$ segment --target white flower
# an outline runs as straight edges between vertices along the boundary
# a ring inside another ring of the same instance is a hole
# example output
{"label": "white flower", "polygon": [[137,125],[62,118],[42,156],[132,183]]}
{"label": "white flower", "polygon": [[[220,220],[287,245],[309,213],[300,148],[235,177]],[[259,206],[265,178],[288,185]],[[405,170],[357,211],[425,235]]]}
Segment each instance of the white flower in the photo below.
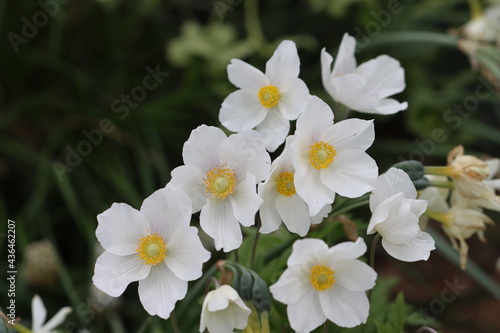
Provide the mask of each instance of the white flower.
{"label": "white flower", "polygon": [[399,61],[386,55],[382,55],[357,66],[355,56],[356,40],[346,33],[343,37],[332,70],[331,65],[334,58],[322,48],[321,55],[322,79],[324,87],[335,101],[344,105],[350,109],[362,112],[376,114],[392,114],[408,108],[407,102],[400,103],[394,99],[387,97],[403,91],[405,87],[404,70],[400,65]]}
{"label": "white flower", "polygon": [[123,203],[115,203],[107,210],[97,216],[98,224],[96,235],[100,243],[106,251],[97,258],[93,280],[96,287],[114,297],[120,296],[130,282],[139,281],[139,296],[142,304],[148,313],[166,319],[170,316],[176,302],[184,297],[187,291],[188,282],[199,278],[202,274],[202,264],[210,258],[210,253],[204,249],[199,238],[197,228],[189,226],[192,210],[190,198],[178,188],[164,188],[157,191],[145,199],[139,211]]}
{"label": "white flower", "polygon": [[241,245],[242,239],[241,229],[238,222],[245,226],[250,226],[254,224],[256,214],[262,202],[256,191],[256,184],[264,180],[268,177],[270,169],[270,157],[255,131],[246,131],[227,137],[221,129],[203,125],[193,130],[183,149],[183,157],[185,165],[175,168],[172,172],[172,178],[168,186],[176,186],[181,188],[189,195],[193,202],[193,213],[201,210],[200,219],[200,224],[203,230],[214,239],[216,250],[222,249],[227,252],[237,248]]}
{"label": "white flower", "polygon": [[419,225],[419,217],[426,209],[428,203],[424,200],[418,200],[416,190],[408,175],[403,170],[392,168],[379,177],[375,188],[370,198],[370,208],[372,212],[372,216],[367,230],[367,234],[372,234],[378,232],[382,237],[382,244],[384,248],[390,255],[399,260],[410,262],[429,259],[430,251],[435,250],[435,243],[431,236],[427,233],[421,231]]}
{"label": "white flower", "polygon": [[[306,235],[309,229],[311,224],[321,223],[331,210],[331,205],[325,205],[318,214],[312,217],[309,214],[309,210],[305,201],[297,194],[294,184],[294,178],[295,170],[293,166],[288,145],[289,140],[287,138],[287,144],[282,154],[273,161],[271,174],[265,182],[258,185],[259,193],[264,201],[260,208],[261,225],[260,232],[265,233],[269,233],[278,229],[282,221],[290,232],[296,233],[302,237]],[[289,139],[293,139],[290,135]]]}
{"label": "white flower", "polygon": [[374,188],[378,172],[377,164],[365,151],[372,143],[374,139],[374,128],[373,121],[369,121],[357,119],[348,119],[335,124],[333,122],[334,115],[328,105],[317,97],[312,96],[304,113],[298,118],[293,142],[290,146],[295,173],[294,179],[296,191],[304,200],[308,204],[310,216],[316,216],[325,205],[330,204],[334,201],[335,193],[351,198],[358,197]]}
{"label": "white flower", "polygon": [[266,148],[270,151],[276,150],[285,140],[290,128],[289,120],[295,120],[304,111],[309,93],[308,89],[304,82],[298,78],[300,69],[300,62],[295,44],[291,41],[283,41],[278,47],[273,55],[266,64],[266,70],[265,74],[247,63],[237,59],[233,59],[228,67],[228,75],[230,82],[240,89],[230,94],[224,101],[220,110],[219,118],[223,126],[234,132],[238,132],[255,128],[261,135]]}
{"label": "white flower", "polygon": [[70,307],[64,307],[58,311],[54,317],[52,317],[47,323],[43,324],[46,320],[47,312],[42,300],[38,295],[35,295],[32,300],[32,320],[33,320],[31,332],[34,333],[55,333],[54,329],[58,326],[64,321],[66,317],[72,310]]}
{"label": "white flower", "polygon": [[270,287],[270,291],[275,299],[287,305],[287,314],[292,328],[297,332],[303,333],[310,332],[322,324],[328,319],[339,326],[346,327],[353,327],[366,322],[369,310],[369,302],[365,292],[374,286],[377,275],[375,271],[365,263],[355,260],[366,252],[366,246],[362,238],[358,238],[356,242],[345,242],[329,248],[321,239],[306,239],[298,240],[294,243],[292,253],[287,262],[288,267],[275,284]]}
{"label": "white flower", "polygon": [[234,329],[244,329],[247,325],[249,316],[251,311],[244,303],[236,291],[230,285],[223,285],[209,292],[206,296],[203,303],[200,324],[200,332],[204,332],[207,327],[209,332],[220,333],[232,333]]}

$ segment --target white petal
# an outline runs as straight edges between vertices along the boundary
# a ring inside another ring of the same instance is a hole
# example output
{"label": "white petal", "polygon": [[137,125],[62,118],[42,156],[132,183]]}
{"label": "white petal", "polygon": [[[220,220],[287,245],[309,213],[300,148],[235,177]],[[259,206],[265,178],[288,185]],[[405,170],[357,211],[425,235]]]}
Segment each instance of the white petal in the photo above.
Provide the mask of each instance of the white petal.
{"label": "white petal", "polygon": [[330,205],[325,205],[320,211],[319,213],[311,217],[311,224],[318,224],[322,222],[324,218],[328,217],[328,216],[332,210],[332,205],[328,204]]}
{"label": "white petal", "polygon": [[415,199],[417,195],[416,189],[407,173],[400,169],[394,168],[390,168],[387,172],[378,177],[373,193],[370,198],[370,209],[373,211],[377,205],[378,205],[383,201],[401,192],[406,199]]}
{"label": "white petal", "polygon": [[320,170],[310,167],[308,171],[304,176],[302,176],[295,172],[294,183],[297,192],[304,200],[307,204],[309,208],[309,215],[312,216],[316,215],[326,204],[332,204],[335,198],[335,192],[325,185],[322,180],[320,174]]}
{"label": "white petal", "polygon": [[326,290],[319,294],[321,306],[328,319],[337,325],[343,327],[353,327],[365,323],[369,312],[369,302],[365,292],[356,292],[350,291],[344,288],[339,284],[335,284],[333,287]]}
{"label": "white petal", "polygon": [[179,188],[173,187],[167,187],[156,191],[143,201],[141,208],[141,212],[147,217],[151,224],[150,231],[152,233],[157,233],[162,236],[168,242],[172,234],[176,229],[189,226],[191,218],[192,208],[191,201],[185,192]]}
{"label": "white petal", "polygon": [[317,291],[316,291],[311,288],[311,291],[306,293],[298,302],[288,305],[287,310],[288,317],[291,327],[297,332],[303,333],[304,332],[310,332],[325,322],[327,318],[324,311],[321,306]]}
{"label": "white petal", "polygon": [[346,33],[343,36],[333,67],[332,76],[338,76],[346,74],[351,73],[356,69],[356,60],[354,55],[356,46],[356,42],[355,38]]}
{"label": "white petal", "polygon": [[335,284],[338,284],[351,291],[360,292],[368,290],[374,287],[377,274],[370,266],[363,262],[353,259],[342,259],[334,262],[331,267],[334,272]]}
{"label": "white petal", "polygon": [[335,260],[344,259],[356,259],[361,256],[367,251],[367,247],[362,237],[358,237],[356,242],[349,241],[340,243],[332,247],[328,250],[329,254],[330,261],[334,262]]}
{"label": "white petal", "polygon": [[285,225],[289,231],[297,234],[302,237],[306,235],[309,230],[311,223],[311,217],[309,216],[309,212],[307,204],[296,194],[291,197],[289,197],[282,195],[278,195],[276,198],[276,207]]}
{"label": "white petal", "polygon": [[403,91],[405,87],[404,70],[401,66],[399,61],[386,55],[381,55],[374,59],[367,61],[356,68],[355,73],[359,74],[365,77],[367,83],[375,89],[381,99]]}
{"label": "white petal", "polygon": [[380,99],[377,94],[372,88],[368,86],[364,77],[358,74],[346,74],[346,75],[335,77],[331,79],[328,92],[332,96],[334,100],[344,105],[353,110],[361,110],[369,108],[373,108],[379,105]]}
{"label": "white petal", "polygon": [[177,301],[182,299],[185,297],[187,290],[187,282],[177,277],[169,270],[165,264],[161,263],[152,267],[151,272],[146,279],[140,281],[138,290],[140,300],[145,310],[151,315],[157,315],[164,319],[168,319]]}
{"label": "white petal", "polygon": [[219,128],[211,126],[201,125],[192,131],[188,140],[184,143],[182,155],[185,165],[190,165],[198,168],[203,173],[205,173],[212,168],[220,164],[218,157],[219,147],[226,138],[226,136],[223,131]]}
{"label": "white petal", "polygon": [[283,84],[279,87],[280,95],[280,99],[277,106],[279,110],[283,117],[289,120],[293,120],[297,119],[300,114],[304,112],[308,102],[310,96],[309,91],[306,85],[302,80],[298,79],[292,79],[282,83]]}
{"label": "white petal", "polygon": [[242,89],[234,92],[227,96],[222,104],[219,115],[219,119],[222,125],[231,131],[236,132],[253,129],[264,120],[269,111],[268,109],[261,104],[258,98],[258,90],[250,89]]}
{"label": "white petal", "polygon": [[290,129],[290,124],[289,120],[285,119],[278,110],[273,110],[268,113],[265,119],[257,126],[256,131],[260,134],[262,141],[269,152],[274,152],[280,145],[284,143],[286,138],[289,133]]}
{"label": "white petal", "polygon": [[204,248],[198,235],[198,229],[194,227],[181,227],[176,229],[170,238],[167,244],[167,254],[165,258],[165,262],[168,268],[179,278],[186,281],[191,281],[201,277],[203,263],[207,261],[210,257],[210,253]]}
{"label": "white petal", "polygon": [[32,319],[33,321],[32,326],[32,330],[33,332],[37,332],[41,331],[42,326],[46,319],[47,312],[42,300],[41,299],[39,295],[35,295],[32,300],[31,306],[32,308]]}
{"label": "white petal", "polygon": [[320,55],[321,63],[321,68],[322,82],[325,89],[332,97],[333,99],[332,86],[331,80],[332,78],[331,73],[332,69],[331,66],[333,61],[333,57],[328,53],[327,53],[325,48],[324,47],[321,51],[321,57]]}
{"label": "white petal", "polygon": [[351,198],[358,197],[372,190],[376,182],[378,172],[378,168],[374,160],[362,150],[346,149],[336,156],[335,159],[329,167],[321,170],[320,175],[322,182],[331,190],[343,196]]}
{"label": "white petal", "polygon": [[240,226],[234,214],[230,200],[226,198],[225,200],[215,199],[209,200],[206,206],[202,210],[200,216],[200,225],[207,234],[214,239],[216,249],[218,250],[223,249],[225,253],[237,248],[241,245],[242,237]]}
{"label": "white petal", "polygon": [[288,267],[291,267],[295,265],[302,265],[307,262],[311,260],[311,258],[320,258],[329,255],[328,245],[323,241],[319,239],[300,239],[294,242],[293,247],[292,253],[288,259],[287,262]]}
{"label": "white petal", "polygon": [[259,232],[266,234],[274,231],[278,229],[281,223],[281,218],[276,208],[275,199],[278,194],[276,190],[275,183],[267,183],[265,184],[259,184],[259,194],[263,200],[263,202],[260,207],[259,212],[260,217],[261,221],[261,226]]}
{"label": "white petal", "polygon": [[260,135],[255,131],[244,131],[230,136],[220,147],[220,159],[221,163],[236,171],[236,176],[239,181],[245,178],[247,173],[255,175],[256,184],[264,180],[269,176],[271,161],[269,154],[266,150],[264,145],[261,140]]}
{"label": "white petal", "polygon": [[295,265],[286,269],[279,278],[277,282],[269,287],[269,289],[274,299],[280,302],[288,305],[300,302],[301,297],[309,290],[312,288],[308,278],[309,272],[306,271],[302,265]]}
{"label": "white petal", "polygon": [[338,152],[342,150],[351,148],[352,149],[366,150],[371,146],[374,140],[375,136],[373,120],[365,120],[351,118],[339,122],[328,128],[321,136],[321,140],[332,144],[336,150]]}
{"label": "white petal", "polygon": [[412,262],[422,260],[427,260],[430,255],[430,251],[435,250],[435,243],[432,237],[427,233],[419,231],[416,238],[412,242],[400,244],[396,244],[388,242],[383,237],[382,244],[384,248],[390,255],[399,260],[407,262]]}
{"label": "white petal", "polygon": [[172,170],[171,174],[172,178],[166,187],[178,187],[184,191],[188,195],[191,200],[192,204],[193,213],[200,211],[207,201],[207,195],[203,179],[206,175],[204,174],[196,167],[188,165],[182,165]]}
{"label": "white petal", "polygon": [[129,283],[143,279],[149,274],[151,267],[141,261],[137,254],[134,254],[126,256],[119,256],[106,252],[105,252],[96,259],[95,272],[93,278],[93,282],[96,287],[113,297],[117,297],[121,295],[128,285]]}
{"label": "white petal", "polygon": [[291,78],[296,78],[299,76],[300,68],[300,61],[294,41],[285,40],[280,43],[273,55],[266,64],[266,75],[272,84],[276,86],[280,85],[282,81]]}
{"label": "white petal", "polygon": [[238,59],[232,59],[230,64],[227,68],[229,81],[234,85],[239,88],[254,88],[258,89],[265,86],[269,85],[269,79],[259,70],[245,62]]}
{"label": "white petal", "polygon": [[394,99],[390,98],[386,98],[379,101],[378,105],[374,107],[362,108],[358,108],[357,111],[373,114],[378,114],[387,115],[396,113],[400,111],[406,110],[408,107],[408,102],[403,102],[401,103]]}
{"label": "white petal", "polygon": [[333,124],[334,116],[332,110],[326,103],[316,96],[310,96],[306,109],[302,115],[298,119],[296,125],[296,130],[295,135],[298,139],[296,140],[306,141],[309,148],[312,143],[320,141],[320,136],[327,128]]}
{"label": "white petal", "polygon": [[135,209],[124,203],[114,203],[110,208],[97,216],[98,224],[96,231],[96,236],[99,241],[105,250],[117,255],[127,255],[135,253],[137,247],[137,243],[139,239],[147,235],[150,225],[149,221],[142,213]]}
{"label": "white petal", "polygon": [[237,186],[234,191],[229,197],[232,207],[234,215],[241,224],[248,227],[255,223],[255,216],[263,200],[256,192],[255,176],[251,174],[247,174],[247,177],[241,182]]}
{"label": "white petal", "polygon": [[62,323],[63,323],[68,314],[72,311],[71,307],[64,307],[58,311],[45,325],[43,325],[42,331],[45,332],[50,332]]}

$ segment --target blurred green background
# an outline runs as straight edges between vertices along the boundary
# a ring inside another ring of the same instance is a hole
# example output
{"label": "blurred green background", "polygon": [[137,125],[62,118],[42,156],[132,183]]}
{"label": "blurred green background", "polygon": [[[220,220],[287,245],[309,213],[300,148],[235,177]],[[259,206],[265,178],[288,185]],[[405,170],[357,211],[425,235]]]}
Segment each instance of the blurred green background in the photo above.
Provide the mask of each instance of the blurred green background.
{"label": "blurred green background", "polygon": [[[125,202],[138,209],[143,199],[168,182],[171,170],[182,163],[181,149],[191,130],[202,124],[219,126],[218,113],[223,99],[235,89],[227,79],[226,67],[231,58],[241,58],[261,70],[280,41],[290,38],[296,42],[301,60],[301,76],[312,93],[333,104],[321,85],[319,54],[322,47],[334,55],[345,31],[358,38],[358,64],[384,53],[399,59],[406,72],[407,89],[396,98],[410,102],[408,110],[395,115],[375,117],[377,139],[369,151],[378,163],[381,172],[400,160],[417,159],[428,165],[443,165],[448,151],[460,143],[466,147],[466,152],[484,157],[500,157],[499,48],[464,44],[460,29],[471,17],[468,0],[389,0],[285,0],[267,1],[245,0],[74,0],[4,1],[0,2],[1,48],[0,55],[0,223],[2,267],[6,261],[5,238],[7,219],[16,220],[17,313],[29,323],[31,298],[36,292],[44,298],[50,318],[61,306],[70,305],[75,309],[68,320],[77,323],[74,333],[84,328],[92,332],[138,332],[147,314],[140,306],[135,285],[127,289],[121,302],[98,308],[92,307],[97,296],[90,286],[95,258],[99,250],[95,240],[96,216],[115,202]],[[429,262],[411,266],[381,259],[380,274],[400,276],[402,283],[394,287],[407,293],[407,302],[424,307],[439,295],[444,280],[462,276],[472,287],[437,316],[444,332],[498,332],[499,301],[436,252]],[[497,226],[486,231],[487,246],[472,240],[471,256],[491,279],[500,281],[493,265],[500,254],[500,232]],[[200,305],[180,303],[184,314],[179,324],[187,333],[196,331]],[[154,317],[145,332],[168,331],[170,326]],[[488,303],[486,319],[472,311],[480,306],[475,301]],[[51,259],[50,243],[60,260]],[[366,118],[373,117],[353,112],[351,116]],[[6,283],[2,277],[2,303]],[[32,244],[44,240],[49,243]]]}

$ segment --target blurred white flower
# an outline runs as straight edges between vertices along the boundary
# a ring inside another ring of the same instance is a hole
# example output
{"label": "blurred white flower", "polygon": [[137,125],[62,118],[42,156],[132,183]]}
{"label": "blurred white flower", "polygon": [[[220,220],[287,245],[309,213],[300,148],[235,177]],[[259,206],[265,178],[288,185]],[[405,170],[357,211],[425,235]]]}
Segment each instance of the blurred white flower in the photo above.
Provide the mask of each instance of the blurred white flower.
{"label": "blurred white flower", "polygon": [[331,205],[326,205],[321,209],[319,213],[311,217],[306,202],[297,194],[294,183],[294,177],[295,171],[292,161],[288,145],[292,137],[287,138],[287,144],[281,155],[273,161],[271,174],[265,182],[258,185],[258,191],[263,200],[263,203],[260,208],[261,225],[260,232],[265,233],[269,233],[278,229],[282,221],[290,232],[296,233],[302,237],[306,235],[309,230],[311,224],[321,223],[331,210]]}
{"label": "blurred white flower", "polygon": [[231,131],[238,132],[255,128],[261,135],[267,150],[274,151],[285,141],[290,129],[290,120],[295,120],[304,111],[309,93],[308,89],[304,82],[298,78],[300,69],[300,61],[294,41],[284,40],[278,47],[273,55],[266,64],[266,70],[265,74],[247,63],[237,59],[233,59],[228,67],[228,75],[230,82],[240,89],[232,93],[223,101],[219,116],[222,125]]}
{"label": "blurred white flower", "polygon": [[287,313],[291,326],[295,331],[303,333],[310,332],[322,324],[328,319],[337,325],[343,327],[353,327],[366,322],[369,310],[369,301],[365,292],[374,286],[377,274],[371,267],[357,259],[366,252],[366,246],[362,238],[358,238],[356,242],[344,242],[329,248],[324,241],[317,239],[304,239],[298,240],[294,243],[292,253],[287,262],[288,267],[280,277],[277,282],[270,287],[270,291],[275,299],[287,305]]}
{"label": "blurred white flower", "polygon": [[381,55],[358,66],[354,55],[356,46],[356,39],[346,33],[343,37],[332,69],[333,57],[322,48],[321,55],[322,79],[324,87],[334,100],[356,111],[375,114],[391,114],[407,109],[407,102],[401,103],[394,99],[387,97],[402,92],[405,88],[404,70],[396,59],[385,55]]}
{"label": "blurred white flower", "polygon": [[367,230],[367,234],[372,234],[378,232],[382,237],[382,245],[387,252],[396,259],[408,262],[428,259],[431,251],[435,249],[435,243],[431,236],[427,233],[420,230],[419,223],[419,217],[426,211],[427,203],[425,200],[418,200],[416,190],[410,178],[404,171],[395,168],[391,168],[384,174],[378,177],[377,183],[370,198],[370,207],[372,214]]}
{"label": "blurred white flower", "polygon": [[373,122],[359,119],[348,119],[334,124],[334,115],[328,105],[316,96],[312,96],[304,113],[298,118],[294,138],[290,145],[292,159],[295,170],[294,184],[297,192],[304,201],[308,204],[310,217],[318,214],[324,206],[333,203],[336,193],[351,198],[358,197],[373,189],[378,175],[378,169],[376,163],[365,151],[374,141],[374,127]]}
{"label": "blurred white flower", "polygon": [[188,282],[197,279],[202,275],[202,264],[210,258],[210,253],[204,249],[199,238],[197,228],[189,226],[192,212],[192,206],[189,197],[179,188],[164,188],[157,191],[144,200],[139,211],[123,203],[115,203],[107,210],[97,216],[98,222],[96,233],[97,238],[106,251],[97,258],[93,282],[97,288],[114,297],[120,296],[124,291],[130,282],[139,281],[139,296],[142,304],[148,313],[165,319],[169,318],[176,302],[184,297],[187,291]]}
{"label": "blurred white flower", "polygon": [[32,326],[31,333],[55,333],[54,329],[58,326],[64,321],[66,317],[72,310],[70,307],[64,307],[57,312],[56,315],[44,324],[45,320],[46,320],[47,312],[42,300],[38,295],[35,295],[32,300]]}
{"label": "blurred white flower", "polygon": [[204,332],[207,327],[209,332],[220,333],[232,333],[234,329],[244,329],[247,325],[249,316],[251,311],[245,304],[236,291],[230,285],[223,285],[209,292],[205,297],[202,308],[200,324],[200,332]]}
{"label": "blurred white flower", "polygon": [[250,226],[254,224],[256,214],[262,202],[256,191],[256,184],[266,179],[270,171],[270,158],[256,131],[245,131],[227,137],[221,129],[203,125],[192,131],[190,136],[183,148],[183,157],[185,165],[175,168],[172,172],[172,180],[166,185],[179,187],[186,192],[193,202],[193,213],[201,210],[200,219],[201,228],[215,241],[215,249],[222,249],[226,252],[236,249],[241,245],[242,235],[239,223],[245,226]]}

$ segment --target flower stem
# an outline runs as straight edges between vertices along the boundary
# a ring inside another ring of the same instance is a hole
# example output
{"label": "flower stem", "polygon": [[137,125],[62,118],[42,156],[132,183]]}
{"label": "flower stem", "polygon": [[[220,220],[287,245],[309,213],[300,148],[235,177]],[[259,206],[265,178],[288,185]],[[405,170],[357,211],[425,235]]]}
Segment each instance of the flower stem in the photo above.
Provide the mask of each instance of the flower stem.
{"label": "flower stem", "polygon": [[469,6],[471,14],[471,18],[474,19],[480,18],[483,14],[482,8],[481,4],[479,0],[469,0]]}
{"label": "flower stem", "polygon": [[369,204],[369,199],[367,199],[362,201],[354,203],[337,211],[333,211],[330,215],[331,216],[337,216],[345,213],[355,208]]}
{"label": "flower stem", "polygon": [[378,232],[373,239],[370,251],[370,267],[374,269],[375,265],[375,253],[378,242],[380,240],[381,236]]}
{"label": "flower stem", "polygon": [[424,169],[425,174],[437,175],[444,176],[454,177],[459,175],[459,171],[455,167],[449,166],[425,166]]}
{"label": "flower stem", "polygon": [[172,313],[170,315],[172,330],[173,328],[174,333],[181,333],[181,332],[177,324],[176,316],[174,311],[172,311]]}
{"label": "flower stem", "polygon": [[259,219],[258,217],[256,234],[255,236],[252,248],[250,262],[249,268],[252,269],[254,265],[255,259],[256,250],[260,233],[259,234],[259,230],[261,225],[260,217]]}
{"label": "flower stem", "polygon": [[207,295],[209,291],[211,281],[212,283],[213,281],[216,289],[220,287],[220,285],[217,279],[213,276],[212,276],[210,277],[209,277],[206,283],[205,288],[205,293],[203,294]]}
{"label": "flower stem", "polygon": [[329,326],[328,328],[329,324],[329,322],[327,319],[324,324],[324,333],[328,333],[329,331]]}
{"label": "flower stem", "polygon": [[444,180],[438,181],[440,180],[430,180],[430,186],[438,187],[453,190],[455,186],[454,185],[453,181],[448,180]]}
{"label": "flower stem", "polygon": [[264,53],[264,47],[265,39],[261,27],[258,10],[258,0],[246,0],[244,9],[245,13],[245,24],[247,32],[248,37],[250,41],[258,51],[262,54]]}

